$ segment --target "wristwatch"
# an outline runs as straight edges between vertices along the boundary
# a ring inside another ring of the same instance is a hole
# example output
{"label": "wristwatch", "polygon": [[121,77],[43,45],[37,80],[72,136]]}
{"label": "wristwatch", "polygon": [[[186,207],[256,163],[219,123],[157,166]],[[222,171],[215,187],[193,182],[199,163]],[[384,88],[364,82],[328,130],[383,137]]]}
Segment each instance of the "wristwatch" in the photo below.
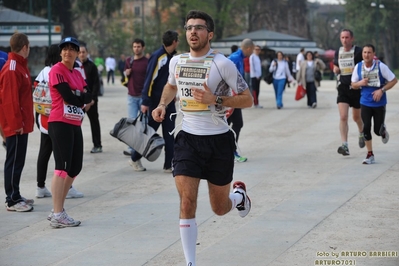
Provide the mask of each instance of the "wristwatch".
{"label": "wristwatch", "polygon": [[218,105],[222,105],[223,101],[223,100],[220,96],[216,96],[215,103]]}
{"label": "wristwatch", "polygon": [[384,94],[386,92],[385,87],[381,88],[381,90]]}

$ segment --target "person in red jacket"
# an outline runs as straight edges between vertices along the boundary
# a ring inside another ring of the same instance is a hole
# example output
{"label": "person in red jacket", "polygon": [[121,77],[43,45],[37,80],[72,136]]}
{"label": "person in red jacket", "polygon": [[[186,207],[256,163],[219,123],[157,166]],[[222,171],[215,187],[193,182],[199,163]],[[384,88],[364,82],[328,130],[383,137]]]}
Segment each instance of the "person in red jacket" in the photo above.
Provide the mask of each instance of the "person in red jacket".
{"label": "person in red jacket", "polygon": [[33,210],[33,200],[29,200],[21,196],[19,186],[22,172],[25,162],[28,140],[28,134],[33,131],[34,121],[31,78],[27,63],[27,59],[30,49],[28,37],[22,33],[16,33],[11,36],[10,41],[11,52],[9,54],[8,59],[1,72],[0,77],[0,124],[6,138],[6,147],[7,153],[4,168],[4,184],[6,196],[6,210],[11,211],[24,212]]}

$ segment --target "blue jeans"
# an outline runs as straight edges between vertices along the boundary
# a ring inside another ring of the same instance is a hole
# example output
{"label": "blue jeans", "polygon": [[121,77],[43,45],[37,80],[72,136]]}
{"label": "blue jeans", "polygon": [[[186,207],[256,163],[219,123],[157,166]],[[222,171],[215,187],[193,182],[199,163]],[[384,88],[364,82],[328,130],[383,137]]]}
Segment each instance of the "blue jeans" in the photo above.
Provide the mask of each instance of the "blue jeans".
{"label": "blue jeans", "polygon": [[128,116],[130,118],[135,118],[137,117],[139,112],[141,109],[142,98],[138,96],[136,96],[138,97],[129,95],[127,96]]}
{"label": "blue jeans", "polygon": [[313,103],[317,103],[316,88],[315,82],[314,81],[312,82],[307,82],[306,85],[307,100],[307,104],[310,108],[311,107]]}
{"label": "blue jeans", "polygon": [[111,77],[112,79],[112,84],[114,84],[114,70],[109,70],[107,73],[107,83],[108,85]]}
{"label": "blue jeans", "polygon": [[282,96],[283,96],[283,92],[285,87],[286,79],[274,79],[273,81],[273,85],[275,93],[276,103],[277,107],[279,108],[283,107]]}

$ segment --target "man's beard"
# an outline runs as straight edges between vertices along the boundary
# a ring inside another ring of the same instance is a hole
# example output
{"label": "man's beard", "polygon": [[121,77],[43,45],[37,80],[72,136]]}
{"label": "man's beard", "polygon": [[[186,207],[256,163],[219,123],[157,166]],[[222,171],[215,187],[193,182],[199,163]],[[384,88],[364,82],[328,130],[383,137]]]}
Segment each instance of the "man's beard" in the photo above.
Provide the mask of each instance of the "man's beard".
{"label": "man's beard", "polygon": [[207,46],[208,42],[200,41],[195,45],[196,46],[190,45],[191,50],[196,51],[200,51]]}

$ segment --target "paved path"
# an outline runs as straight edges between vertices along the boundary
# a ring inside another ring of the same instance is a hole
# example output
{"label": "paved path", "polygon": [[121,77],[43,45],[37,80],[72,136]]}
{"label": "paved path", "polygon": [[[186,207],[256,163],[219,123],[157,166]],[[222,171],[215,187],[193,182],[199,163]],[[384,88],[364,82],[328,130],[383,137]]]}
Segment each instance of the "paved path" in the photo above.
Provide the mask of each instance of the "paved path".
{"label": "paved path", "polygon": [[[335,265],[399,266],[399,191],[397,183],[399,167],[399,86],[388,92],[389,99],[386,122],[391,137],[388,145],[383,145],[380,138],[374,136],[375,165],[361,165],[367,150],[358,148],[355,122],[350,122],[349,146],[351,155],[344,158],[336,152],[340,142],[338,128],[339,117],[335,101],[336,95],[333,81],[323,81],[318,93],[318,109],[307,109],[306,100],[294,101],[294,88],[288,88],[284,95],[284,109],[276,110],[272,87],[262,82],[260,102],[264,109],[249,108],[243,111],[245,123],[239,143],[242,154],[249,157],[248,163],[236,164],[235,180],[244,180],[253,203],[251,213],[244,220],[234,211],[222,217],[215,216],[210,209],[206,183],[201,183],[197,216],[198,230],[197,261],[199,266],[228,265],[306,266],[315,265],[333,265],[331,260],[338,254]],[[78,228],[51,229],[46,218],[52,206],[51,198],[35,199],[35,211],[28,213],[15,213],[0,209],[0,265],[147,265],[185,265],[180,241],[178,223],[178,197],[172,176],[162,172],[163,156],[153,163],[142,161],[148,171],[139,173],[133,171],[122,152],[126,145],[109,136],[109,131],[120,118],[126,115],[126,89],[119,84],[107,87],[99,105],[104,152],[100,154],[89,154],[92,147],[90,129],[87,118],[83,126],[85,145],[84,168],[75,183],[76,188],[85,194],[84,198],[66,200],[66,208],[71,216],[83,222]],[[25,197],[33,198],[35,194],[36,161],[39,145],[39,133],[36,129],[29,137],[28,153],[20,189]],[[50,187],[53,165],[50,161],[47,186]],[[374,253],[386,257],[370,257],[372,251],[381,252],[392,251],[397,253]],[[3,172],[4,153],[0,153],[0,171]]]}

